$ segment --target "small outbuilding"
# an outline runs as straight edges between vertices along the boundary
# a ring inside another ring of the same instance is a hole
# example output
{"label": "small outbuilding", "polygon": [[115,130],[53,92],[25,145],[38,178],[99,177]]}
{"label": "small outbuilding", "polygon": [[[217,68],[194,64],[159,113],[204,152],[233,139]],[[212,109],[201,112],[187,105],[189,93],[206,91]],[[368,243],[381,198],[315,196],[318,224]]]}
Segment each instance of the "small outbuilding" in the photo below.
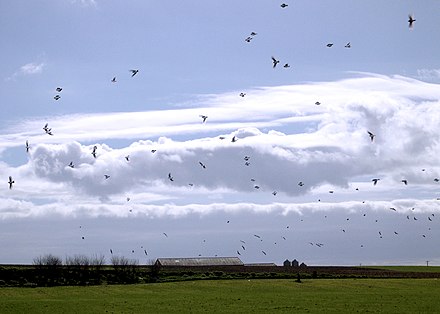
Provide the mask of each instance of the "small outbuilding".
{"label": "small outbuilding", "polygon": [[287,259],[283,262],[283,266],[285,267],[289,267],[292,266],[292,263]]}
{"label": "small outbuilding", "polygon": [[299,263],[295,258],[292,262],[291,266],[294,267],[299,267]]}

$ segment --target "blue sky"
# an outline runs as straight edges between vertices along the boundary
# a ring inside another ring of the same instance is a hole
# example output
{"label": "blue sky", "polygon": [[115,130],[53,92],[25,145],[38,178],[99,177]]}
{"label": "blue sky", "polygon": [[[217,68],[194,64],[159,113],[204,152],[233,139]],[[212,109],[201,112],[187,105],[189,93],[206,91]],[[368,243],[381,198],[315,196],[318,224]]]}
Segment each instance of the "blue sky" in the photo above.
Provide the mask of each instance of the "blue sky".
{"label": "blue sky", "polygon": [[[63,256],[77,254],[104,254],[109,261],[110,251],[139,260],[140,264],[159,257],[238,256],[245,262],[276,262],[296,258],[311,265],[404,264],[440,264],[436,240],[440,234],[440,212],[438,182],[440,80],[439,1],[287,1],[286,9],[272,1],[154,1],[50,0],[44,1],[0,1],[0,36],[6,44],[2,48],[0,87],[0,172],[5,180],[0,195],[0,246],[0,263],[31,263],[34,257],[49,253]],[[416,19],[412,30],[407,26],[409,13]],[[46,134],[43,127],[47,123],[54,136]],[[273,69],[271,56],[281,62]],[[8,177],[16,181],[9,190]],[[96,145],[97,159],[90,153]],[[140,70],[132,78],[130,69]],[[376,134],[372,142],[367,131]],[[204,124],[200,115],[209,116]],[[25,141],[31,146],[26,154]],[[250,42],[244,41],[255,31]]]}

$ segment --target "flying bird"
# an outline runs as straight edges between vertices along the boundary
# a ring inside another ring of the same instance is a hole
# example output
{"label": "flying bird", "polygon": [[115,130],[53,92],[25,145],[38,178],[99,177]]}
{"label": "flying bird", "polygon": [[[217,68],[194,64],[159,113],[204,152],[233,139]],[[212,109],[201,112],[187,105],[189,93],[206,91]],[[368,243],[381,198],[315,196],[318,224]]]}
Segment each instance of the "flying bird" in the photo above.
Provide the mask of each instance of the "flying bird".
{"label": "flying bird", "polygon": [[349,42],[343,47],[347,48],[351,48],[351,43]]}
{"label": "flying bird", "polygon": [[116,77],[113,77],[111,81],[112,83],[116,83],[117,82]]}
{"label": "flying bird", "polygon": [[74,165],[72,161],[71,161],[68,166],[71,168],[74,168]]}
{"label": "flying bird", "polygon": [[237,254],[240,255],[242,254],[237,250]]}
{"label": "flying bird", "polygon": [[286,68],[290,68],[290,65],[287,63],[285,63],[283,67]]}
{"label": "flying bird", "polygon": [[198,116],[202,118],[202,123],[205,123],[208,117],[209,116],[204,115],[200,115]]}
{"label": "flying bird", "polygon": [[298,184],[299,186],[303,186],[304,184],[301,180]]}
{"label": "flying bird", "polygon": [[232,142],[236,142],[237,140],[236,136],[233,136],[232,140],[230,141]]}
{"label": "flying bird", "polygon": [[62,88],[61,87],[57,87],[56,90],[56,92],[61,92],[62,90]]}
{"label": "flying bird", "polygon": [[251,32],[250,35],[252,36],[256,36],[258,34],[255,32]]}
{"label": "flying bird", "polygon": [[12,179],[12,176],[9,176],[9,182],[8,180],[9,188],[10,189],[12,189],[12,185],[16,182]]}
{"label": "flying bird", "polygon": [[408,25],[411,30],[413,27],[413,23],[417,20],[415,19],[414,18],[412,14],[409,14],[408,17],[409,18],[408,21],[409,25]]}
{"label": "flying bird", "polygon": [[127,156],[125,156],[126,161],[128,162],[130,157],[128,154]]}
{"label": "flying bird", "polygon": [[273,68],[275,68],[280,61],[275,59],[272,55],[271,59],[272,57],[273,64]]}
{"label": "flying bird", "polygon": [[371,180],[375,186],[377,183],[380,179],[376,178]]}
{"label": "flying bird", "polygon": [[30,145],[29,147],[29,143],[27,140],[25,145],[26,149],[26,152],[29,153]]}
{"label": "flying bird", "polygon": [[94,158],[98,157],[97,156],[96,154],[97,146],[94,146],[92,150],[92,153],[91,153]]}
{"label": "flying bird", "polygon": [[139,71],[138,69],[131,69],[133,70],[128,70],[133,74],[130,76],[134,77]]}
{"label": "flying bird", "polygon": [[258,238],[262,238],[258,235],[254,234],[254,237]]}
{"label": "flying bird", "polygon": [[276,196],[277,195],[277,191],[273,191],[272,194],[272,195]]}
{"label": "flying bird", "polygon": [[289,5],[284,3],[283,3],[279,6],[282,8],[285,8]]}
{"label": "flying bird", "polygon": [[373,142],[374,138],[376,135],[369,131],[366,132],[369,134],[371,142]]}
{"label": "flying bird", "polygon": [[55,95],[54,98],[56,101],[60,99],[62,97],[59,95]]}
{"label": "flying bird", "polygon": [[168,175],[168,178],[170,181],[174,181],[174,179],[171,174],[170,172]]}
{"label": "flying bird", "polygon": [[267,255],[265,251],[263,251],[261,252],[265,255]]}
{"label": "flying bird", "polygon": [[252,42],[250,41],[254,38],[250,36],[249,36],[244,40],[249,43],[250,42]]}
{"label": "flying bird", "polygon": [[408,184],[406,179],[404,179],[400,181],[406,185]]}
{"label": "flying bird", "polygon": [[316,105],[318,106],[322,104],[318,101],[316,101],[315,104]]}
{"label": "flying bird", "polygon": [[330,48],[333,46],[333,43],[328,43],[326,46]]}
{"label": "flying bird", "polygon": [[199,163],[203,169],[206,169],[206,165],[199,161]]}
{"label": "flying bird", "polygon": [[164,233],[165,237],[169,237],[168,236],[164,231],[163,235]]}
{"label": "flying bird", "polygon": [[104,176],[106,180],[110,178],[110,175],[105,174]]}
{"label": "flying bird", "polygon": [[241,97],[245,97],[246,95],[247,94],[242,92],[238,95]]}

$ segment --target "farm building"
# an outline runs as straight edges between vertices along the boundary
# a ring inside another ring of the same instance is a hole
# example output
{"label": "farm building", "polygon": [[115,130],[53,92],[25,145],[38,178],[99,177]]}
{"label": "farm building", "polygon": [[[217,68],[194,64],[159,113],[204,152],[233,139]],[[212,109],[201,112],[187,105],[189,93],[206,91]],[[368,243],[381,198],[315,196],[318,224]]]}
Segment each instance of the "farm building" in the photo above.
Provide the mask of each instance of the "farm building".
{"label": "farm building", "polygon": [[292,266],[292,263],[287,259],[283,262],[283,266],[288,267]]}
{"label": "farm building", "polygon": [[158,258],[155,263],[156,266],[244,266],[243,262],[237,257],[199,257],[197,258]]}
{"label": "farm building", "polygon": [[244,264],[244,266],[278,266],[274,263],[270,263],[270,262],[268,263],[256,263]]}

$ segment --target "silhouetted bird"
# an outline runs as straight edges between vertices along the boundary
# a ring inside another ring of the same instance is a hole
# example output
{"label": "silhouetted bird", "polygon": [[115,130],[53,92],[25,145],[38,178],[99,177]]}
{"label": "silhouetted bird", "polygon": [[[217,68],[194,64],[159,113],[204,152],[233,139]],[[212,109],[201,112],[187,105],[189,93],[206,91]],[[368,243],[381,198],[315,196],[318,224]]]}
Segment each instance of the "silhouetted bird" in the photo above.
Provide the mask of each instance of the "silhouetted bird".
{"label": "silhouetted bird", "polygon": [[167,237],[169,236],[164,232],[163,234]]}
{"label": "silhouetted bird", "polygon": [[414,18],[412,14],[409,14],[408,17],[409,18],[408,21],[409,25],[408,25],[411,30],[413,27],[413,23],[417,20],[415,19]]}
{"label": "silhouetted bird", "polygon": [[272,55],[271,59],[272,57],[273,64],[273,68],[275,68],[280,61],[275,59]]}
{"label": "silhouetted bird", "polygon": [[301,180],[298,184],[299,186],[303,186],[304,184]]}
{"label": "silhouetted bird", "polygon": [[140,71],[136,69],[131,69],[133,70],[128,70],[132,73],[132,77],[133,77]]}
{"label": "silhouetted bird", "polygon": [[283,67],[286,68],[290,68],[290,65],[287,63],[285,63]]}
{"label": "silhouetted bird", "polygon": [[174,179],[171,174],[170,172],[168,175],[168,178],[170,181],[174,181]]}
{"label": "silhouetted bird", "polygon": [[12,187],[15,182],[12,178],[12,176],[9,176],[9,182],[8,180],[9,188],[10,189],[12,189]]}
{"label": "silhouetted bird", "polygon": [[104,175],[105,179],[109,179],[110,177],[111,176],[106,174]]}
{"label": "silhouetted bird", "polygon": [[333,46],[333,43],[328,43],[326,46],[330,48]]}
{"label": "silhouetted bird", "polygon": [[289,5],[284,3],[283,3],[279,6],[282,8],[285,8]]}
{"label": "silhouetted bird", "polygon": [[199,161],[199,163],[202,168],[206,169],[206,165]]}
{"label": "silhouetted bird", "polygon": [[230,141],[232,142],[236,142],[237,140],[236,136],[233,136],[232,140]]}
{"label": "silhouetted bird", "polygon": [[200,115],[198,116],[202,118],[202,123],[205,123],[208,117],[209,116],[204,115]]}
{"label": "silhouetted bird", "polygon": [[97,146],[94,146],[92,150],[92,153],[91,153],[94,158],[98,157],[97,156],[96,154]]}
{"label": "silhouetted bird", "polygon": [[61,87],[57,87],[56,90],[57,92],[61,92],[62,90],[62,88]]}
{"label": "silhouetted bird", "polygon": [[126,161],[128,162],[130,157],[128,154],[127,156],[125,156]]}
{"label": "silhouetted bird", "polygon": [[343,47],[347,48],[351,48],[351,43],[349,42]]}
{"label": "silhouetted bird", "polygon": [[74,165],[72,161],[71,161],[68,166],[71,168],[74,168]]}
{"label": "silhouetted bird", "polygon": [[318,101],[314,103],[316,104],[314,105],[318,105],[318,106],[322,104]]}
{"label": "silhouetted bird", "polygon": [[29,143],[30,142],[26,141],[26,147],[25,145],[26,149],[26,152],[29,153],[30,145],[29,147]]}
{"label": "silhouetted bird", "polygon": [[374,179],[372,179],[373,184],[376,185],[377,183],[380,179],[376,178]]}
{"label": "silhouetted bird", "polygon": [[408,184],[406,179],[404,179],[400,181],[403,182],[406,186]]}
{"label": "silhouetted bird", "polygon": [[116,83],[117,82],[116,77],[113,77],[111,81],[112,83]]}
{"label": "silhouetted bird", "polygon": [[245,97],[246,95],[247,94],[242,92],[238,95],[241,97]]}
{"label": "silhouetted bird", "polygon": [[277,195],[277,191],[273,191],[272,193],[275,197]]}
{"label": "silhouetted bird", "polygon": [[62,97],[59,95],[55,95],[54,98],[56,100],[58,100]]}
{"label": "silhouetted bird", "polygon": [[375,135],[376,134],[371,133],[373,132],[367,131],[368,135],[369,134],[371,142],[373,142]]}
{"label": "silhouetted bird", "polygon": [[248,37],[244,40],[249,43],[249,41],[250,43],[253,38],[249,36],[250,37]]}
{"label": "silhouetted bird", "polygon": [[237,254],[240,255],[242,254],[237,250]]}
{"label": "silhouetted bird", "polygon": [[265,251],[263,251],[261,252],[265,255],[267,255]]}

